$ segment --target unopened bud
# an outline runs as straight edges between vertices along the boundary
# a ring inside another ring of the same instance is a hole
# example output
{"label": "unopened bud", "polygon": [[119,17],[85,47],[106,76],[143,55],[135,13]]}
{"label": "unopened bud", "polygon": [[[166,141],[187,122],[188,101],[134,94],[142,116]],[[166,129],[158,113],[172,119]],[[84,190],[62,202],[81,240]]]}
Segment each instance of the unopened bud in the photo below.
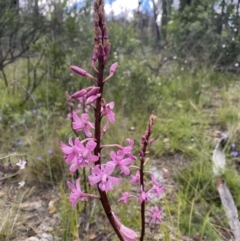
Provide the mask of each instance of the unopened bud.
{"label": "unopened bud", "polygon": [[110,70],[110,75],[113,75],[115,72],[118,66],[118,64],[116,61],[115,63],[111,65]]}
{"label": "unopened bud", "polygon": [[81,89],[83,90],[78,91],[75,93],[71,95],[71,98],[76,99],[83,97],[87,92],[87,90],[85,89]]}
{"label": "unopened bud", "polygon": [[87,71],[84,70],[77,66],[75,66],[71,65],[70,68],[71,70],[78,74],[82,76],[87,76],[88,75]]}
{"label": "unopened bud", "polygon": [[100,92],[99,94],[95,95],[93,95],[87,98],[86,103],[86,105],[88,105],[95,101],[95,100],[101,96]]}
{"label": "unopened bud", "polygon": [[87,93],[86,98],[91,97],[89,96],[95,95],[99,93],[100,87],[92,87],[92,89]]}
{"label": "unopened bud", "polygon": [[111,43],[109,42],[107,42],[104,48],[105,56],[108,57],[110,53],[111,45]]}
{"label": "unopened bud", "polygon": [[147,141],[145,136],[143,135],[141,138],[141,143],[143,144],[147,142],[145,141]]}
{"label": "unopened bud", "polygon": [[106,56],[105,55],[104,48],[102,44],[100,44],[99,47],[99,55],[102,57]]}
{"label": "unopened bud", "polygon": [[96,61],[98,57],[99,49],[96,45],[93,50],[92,59],[92,61],[96,62]]}

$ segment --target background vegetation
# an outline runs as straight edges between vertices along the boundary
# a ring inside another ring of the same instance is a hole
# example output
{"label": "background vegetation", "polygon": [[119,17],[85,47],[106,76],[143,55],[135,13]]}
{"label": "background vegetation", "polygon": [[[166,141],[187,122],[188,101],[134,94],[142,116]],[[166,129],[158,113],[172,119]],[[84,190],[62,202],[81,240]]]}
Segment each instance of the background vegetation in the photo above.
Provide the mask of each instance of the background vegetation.
{"label": "background vegetation", "polygon": [[[109,15],[108,26],[112,48],[106,71],[112,62],[116,61],[120,64],[117,73],[105,88],[106,100],[115,102],[116,122],[106,137],[109,141],[123,144],[127,137],[133,138],[136,144],[135,151],[137,156],[140,143],[140,138],[150,114],[154,112],[158,117],[154,132],[155,141],[150,150],[151,164],[161,175],[167,170],[168,175],[162,180],[166,190],[165,197],[158,202],[165,210],[163,222],[155,231],[149,229],[149,240],[153,240],[150,236],[154,233],[156,240],[230,240],[231,234],[216,188],[216,181],[212,174],[211,154],[221,133],[228,133],[229,140],[225,148],[228,162],[225,177],[238,208],[240,206],[239,185],[239,156],[231,154],[231,144],[235,143],[236,151],[240,149],[239,100],[240,37],[239,33],[240,19],[240,1],[214,0],[181,0],[177,8],[172,0],[152,1],[154,12],[150,13],[142,11],[141,3],[134,13],[134,19],[126,20],[125,16]],[[92,0],[87,0],[82,8],[69,4],[68,0],[58,1],[43,5],[37,0],[28,2],[20,8],[17,2],[0,0],[0,92],[1,96],[0,115],[0,155],[1,167],[6,166],[10,158],[12,165],[22,158],[28,160],[28,168],[19,176],[6,182],[1,180],[2,185],[17,185],[18,181],[26,180],[26,187],[37,186],[33,194],[38,195],[39,190],[56,190],[60,198],[58,205],[61,223],[56,233],[62,240],[90,240],[87,232],[82,235],[77,225],[80,211],[88,214],[87,222],[101,230],[103,224],[96,225],[97,221],[90,215],[91,207],[80,204],[77,211],[72,210],[67,198],[69,192],[65,182],[71,179],[59,148],[61,140],[65,141],[73,134],[66,118],[68,111],[64,92],[72,93],[81,88],[88,85],[87,80],[72,74],[69,69],[70,63],[91,71],[90,64],[93,45],[92,12]],[[119,206],[117,210],[124,224],[134,229],[139,227],[138,211],[131,202],[126,211],[126,206]],[[0,227],[1,237],[16,238],[13,222]],[[28,195],[12,202],[17,205],[17,201],[27,199]],[[95,208],[94,213],[101,216],[101,210]],[[113,195],[112,200],[116,201],[118,197]],[[130,211],[133,219],[127,218]]]}

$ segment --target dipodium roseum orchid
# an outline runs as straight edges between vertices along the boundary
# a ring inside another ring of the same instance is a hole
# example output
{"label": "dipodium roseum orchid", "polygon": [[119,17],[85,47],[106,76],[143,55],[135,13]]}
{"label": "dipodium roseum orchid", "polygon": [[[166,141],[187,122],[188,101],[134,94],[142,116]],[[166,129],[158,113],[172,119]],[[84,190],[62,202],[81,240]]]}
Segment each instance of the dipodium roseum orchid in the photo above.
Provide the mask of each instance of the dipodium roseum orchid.
{"label": "dipodium roseum orchid", "polygon": [[84,130],[84,132],[87,137],[91,137],[92,135],[92,133],[90,131],[91,128],[94,129],[94,127],[93,123],[92,123],[88,121],[89,115],[85,113],[82,114],[80,118],[78,116],[76,112],[74,111],[72,114],[73,120],[74,120],[72,124],[74,130],[79,131]]}
{"label": "dipodium roseum orchid", "polygon": [[151,214],[151,219],[149,223],[149,224],[156,223],[161,223],[162,221],[161,217],[163,212],[163,209],[159,209],[156,205],[155,207],[152,207],[152,209],[148,210]]}
{"label": "dipodium roseum orchid", "polygon": [[114,114],[112,110],[114,107],[114,102],[111,102],[107,104],[103,103],[102,106],[101,112],[102,116],[106,116],[111,123],[115,123],[115,112]]}
{"label": "dipodium roseum orchid", "polygon": [[133,184],[139,184],[140,182],[140,174],[139,170],[138,170],[135,175],[131,175],[131,179],[130,183]]}
{"label": "dipodium roseum orchid", "polygon": [[140,203],[147,202],[150,200],[151,200],[151,198],[149,194],[149,192],[146,192],[144,191],[142,185],[141,187],[140,202]]}
{"label": "dipodium roseum orchid", "polygon": [[[136,232],[122,224],[117,218],[113,212],[108,196],[108,192],[116,190],[116,185],[121,183],[122,175],[130,177],[131,169],[135,168],[135,175],[131,175],[130,184],[139,184],[139,188],[136,186],[134,190],[139,192],[133,195],[128,192],[122,192],[121,187],[120,188],[122,195],[118,201],[120,203],[126,203],[131,196],[140,201],[141,228],[140,241],[143,241],[145,234],[145,206],[151,199],[150,193],[159,196],[164,192],[162,188],[153,177],[151,180],[152,188],[146,193],[145,186],[146,182],[145,177],[144,166],[146,162],[145,157],[147,153],[147,148],[152,142],[150,138],[152,131],[152,127],[156,117],[152,115],[142,138],[142,147],[139,153],[140,160],[139,166],[131,165],[137,158],[132,154],[134,142],[131,138],[127,138],[128,146],[122,146],[115,143],[103,144],[103,140],[109,129],[109,122],[115,124],[114,101],[106,102],[103,95],[104,91],[104,87],[114,75],[118,67],[118,63],[112,63],[110,67],[108,77],[104,76],[104,69],[107,62],[110,51],[111,45],[108,38],[108,31],[104,9],[104,0],[95,0],[94,5],[94,10],[95,16],[93,21],[95,34],[91,65],[94,71],[93,76],[87,71],[75,65],[71,65],[70,69],[82,77],[88,78],[93,81],[93,85],[87,86],[71,95],[66,95],[70,112],[69,117],[72,129],[77,137],[82,131],[84,136],[88,139],[80,139],[78,136],[74,141],[70,137],[67,145],[61,141],[61,149],[64,154],[64,158],[66,162],[70,166],[69,171],[75,173],[76,185],[68,181],[68,185],[71,190],[69,199],[74,209],[79,201],[86,201],[90,198],[98,198],[98,196],[91,194],[81,190],[80,181],[79,175],[83,167],[83,176],[85,172],[85,168],[88,168],[90,175],[84,180],[89,182],[92,188],[99,192],[99,200],[110,223],[120,241],[135,241],[139,236]],[[152,221],[159,221],[160,211],[156,208],[152,213]],[[102,154],[102,150],[109,149],[111,160],[107,161]],[[81,110],[74,110],[75,105],[74,100],[79,101]],[[138,206],[140,202],[136,202]]]}
{"label": "dipodium roseum orchid", "polygon": [[116,144],[115,146],[120,149],[122,153],[135,160],[136,160],[136,157],[132,155],[132,151],[134,143],[134,141],[132,139],[128,138],[125,140],[129,143],[128,144],[127,146],[121,146]]}
{"label": "dipodium roseum orchid", "polygon": [[100,157],[93,154],[92,153],[92,152],[95,148],[97,144],[93,140],[89,140],[86,145],[86,148],[79,139],[80,138],[76,138],[74,144],[73,143],[72,138],[70,138],[69,141],[69,146],[61,142],[61,147],[62,151],[65,155],[65,159],[68,164],[72,164],[70,169],[72,169],[70,171],[74,172],[75,170],[81,166],[87,166],[92,163],[97,161]]}
{"label": "dipodium roseum orchid", "polygon": [[128,192],[124,192],[123,191],[122,196],[119,200],[118,198],[118,203],[125,203],[125,205],[128,201],[128,199],[132,197],[137,198],[137,196],[133,195],[132,195]]}
{"label": "dipodium roseum orchid", "polygon": [[76,188],[73,183],[69,182],[67,182],[67,183],[71,190],[71,193],[69,197],[69,201],[72,203],[72,207],[75,208],[76,208],[76,205],[78,201],[87,201],[89,197],[94,198],[92,197],[97,198],[98,198],[98,196],[91,194],[85,193],[81,191],[80,180],[80,178],[79,177],[76,181]]}
{"label": "dipodium roseum orchid", "polygon": [[156,178],[152,175],[151,174],[151,178],[153,186],[149,191],[149,193],[156,194],[157,197],[160,198],[164,192],[164,188],[157,182]]}
{"label": "dipodium roseum orchid", "polygon": [[125,175],[129,175],[130,174],[130,170],[128,166],[127,165],[131,164],[134,160],[134,159],[130,157],[126,158],[124,158],[124,153],[121,151],[119,151],[116,153],[113,151],[110,152],[110,156],[112,159],[112,163],[114,163],[114,165],[120,168],[122,174],[123,172]]}
{"label": "dipodium roseum orchid", "polygon": [[91,186],[92,185],[98,184],[99,188],[103,191],[109,191],[113,190],[113,185],[119,184],[121,182],[121,178],[110,176],[114,170],[115,166],[113,163],[109,162],[105,163],[107,164],[97,165],[92,169],[92,172],[90,176],[88,178]]}

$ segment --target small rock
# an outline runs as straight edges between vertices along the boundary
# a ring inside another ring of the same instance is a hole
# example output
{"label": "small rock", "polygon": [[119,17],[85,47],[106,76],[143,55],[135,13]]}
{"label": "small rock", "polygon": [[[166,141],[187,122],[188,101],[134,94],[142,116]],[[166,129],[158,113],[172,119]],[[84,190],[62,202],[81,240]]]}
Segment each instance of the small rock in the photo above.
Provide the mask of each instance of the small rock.
{"label": "small rock", "polygon": [[168,179],[171,175],[169,170],[165,168],[162,168],[163,176],[164,179]]}
{"label": "small rock", "polygon": [[54,204],[55,204],[56,201],[58,201],[58,198],[55,199],[50,201],[48,205],[48,213],[51,214],[57,213],[56,212],[57,210]]}

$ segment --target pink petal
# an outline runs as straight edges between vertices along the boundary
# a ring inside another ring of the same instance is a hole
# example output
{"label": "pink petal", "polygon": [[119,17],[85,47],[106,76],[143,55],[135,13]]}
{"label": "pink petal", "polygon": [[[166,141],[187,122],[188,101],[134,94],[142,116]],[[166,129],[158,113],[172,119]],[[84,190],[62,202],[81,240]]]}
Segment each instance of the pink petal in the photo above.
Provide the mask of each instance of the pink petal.
{"label": "pink petal", "polygon": [[75,141],[75,148],[82,150],[85,149],[85,148],[82,143],[79,139],[80,138],[76,138]]}
{"label": "pink petal", "polygon": [[68,142],[70,146],[74,146],[73,145],[72,137],[70,137]]}
{"label": "pink petal", "polygon": [[109,126],[109,124],[107,120],[106,123],[103,128],[103,133],[104,133],[108,130]]}
{"label": "pink petal", "polygon": [[75,158],[76,154],[75,153],[71,153],[71,154],[66,155],[65,160],[67,164],[70,164]]}
{"label": "pink petal", "polygon": [[128,138],[125,140],[130,144],[128,145],[132,147],[134,145],[134,141],[132,139]]}
{"label": "pink petal", "polygon": [[124,237],[125,239],[125,241],[135,241],[138,236],[138,234],[134,231],[132,229],[125,227],[127,226],[121,225],[120,230],[120,231]]}
{"label": "pink petal", "polygon": [[130,158],[125,158],[127,159],[123,159],[121,162],[121,165],[127,165],[132,163],[134,161]]}
{"label": "pink petal", "polygon": [[109,154],[113,161],[114,159],[115,161],[116,156],[117,156],[115,152],[113,151],[111,151],[110,154]]}
{"label": "pink petal", "polygon": [[114,218],[115,222],[117,225],[119,229],[119,230],[123,236],[125,241],[136,241],[136,239],[138,236],[138,234],[134,231],[133,230],[126,227],[121,223],[115,215],[116,214],[112,213]]}
{"label": "pink petal", "polygon": [[92,133],[90,131],[90,126],[88,125],[86,125],[84,129],[84,132],[87,137],[92,137]]}
{"label": "pink petal", "polygon": [[98,161],[99,160],[99,156],[93,155],[90,153],[89,152],[88,157],[89,162],[93,163],[94,162]]}
{"label": "pink petal", "polygon": [[98,98],[102,95],[100,93],[96,95],[93,95],[87,98],[86,103],[86,105],[90,105],[92,103]]}
{"label": "pink petal", "polygon": [[81,192],[80,179],[79,177],[76,181],[76,189],[80,192]]}
{"label": "pink petal", "polygon": [[128,175],[130,174],[130,169],[128,167],[124,166],[120,166],[121,173],[125,173],[123,174]]}
{"label": "pink petal", "polygon": [[91,187],[92,186],[100,182],[101,180],[101,176],[96,176],[92,175],[94,176],[89,176],[88,179],[90,183]]}
{"label": "pink petal", "polygon": [[74,122],[72,124],[74,130],[78,130],[77,131],[82,129],[83,127],[83,122],[82,121],[78,116],[76,112],[73,112],[72,117],[73,115]]}
{"label": "pink petal", "polygon": [[93,151],[95,148],[97,144],[95,141],[91,140],[87,142],[86,147],[89,151]]}
{"label": "pink petal", "polygon": [[108,178],[109,182],[113,183],[114,184],[119,184],[120,183],[122,179],[120,178],[109,176]]}
{"label": "pink petal", "polygon": [[79,165],[75,162],[73,163],[72,164],[69,169],[70,172],[73,173],[79,168]]}
{"label": "pink petal", "polygon": [[115,166],[112,162],[108,162],[105,164],[104,173],[104,174],[109,175],[114,171],[115,167]]}
{"label": "pink petal", "polygon": [[85,113],[84,113],[81,115],[81,119],[83,123],[86,123],[88,119],[89,115]]}
{"label": "pink petal", "polygon": [[114,102],[111,102],[107,104],[108,108],[109,106],[111,110],[112,109],[114,108]]}
{"label": "pink petal", "polygon": [[113,185],[110,183],[109,182],[105,183],[101,182],[99,185],[99,188],[103,191],[109,191],[113,190]]}
{"label": "pink petal", "polygon": [[73,147],[70,147],[65,144],[66,143],[61,142],[61,148],[63,153],[65,154],[69,154],[73,152]]}
{"label": "pink petal", "polygon": [[72,184],[74,183],[68,182],[67,183],[67,184],[73,192],[77,190],[76,189],[74,185]]}
{"label": "pink petal", "polygon": [[94,174],[102,177],[103,173],[104,172],[100,169],[100,165],[96,165],[92,170],[92,174]]}
{"label": "pink petal", "polygon": [[106,115],[111,123],[115,123],[115,113],[114,113],[111,111],[109,111]]}
{"label": "pink petal", "polygon": [[90,122],[87,122],[87,125],[91,127],[93,129],[95,129],[94,124]]}

